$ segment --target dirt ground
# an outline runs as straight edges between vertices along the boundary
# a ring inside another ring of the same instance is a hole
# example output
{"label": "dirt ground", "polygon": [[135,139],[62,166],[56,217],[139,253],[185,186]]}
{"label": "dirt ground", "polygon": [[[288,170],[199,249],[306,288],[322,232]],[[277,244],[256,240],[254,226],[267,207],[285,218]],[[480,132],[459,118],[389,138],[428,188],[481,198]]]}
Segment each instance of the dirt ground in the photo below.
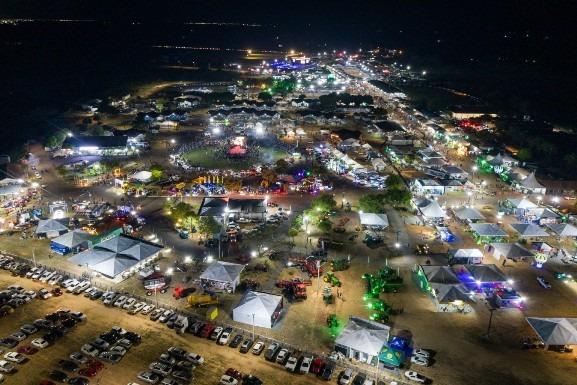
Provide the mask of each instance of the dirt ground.
{"label": "dirt ground", "polygon": [[[291,382],[302,384],[311,384],[319,382],[313,375],[299,375],[287,373],[279,364],[266,361],[262,355],[258,357],[251,354],[242,354],[236,349],[216,345],[213,341],[196,337],[189,334],[179,335],[162,324],[149,321],[148,316],[138,315],[132,316],[119,309],[106,307],[99,301],[91,301],[82,296],[65,295],[44,301],[35,299],[0,321],[0,335],[5,336],[19,329],[22,324],[29,322],[59,308],[64,307],[83,312],[88,315],[88,321],[78,326],[67,335],[51,346],[31,356],[29,361],[17,366],[19,370],[14,374],[7,375],[7,383],[20,384],[38,384],[55,367],[58,360],[66,358],[74,351],[78,351],[80,346],[112,326],[118,325],[128,330],[140,333],[144,339],[141,344],[132,348],[118,365],[106,364],[107,368],[99,373],[90,383],[96,383],[98,378],[101,385],[118,385],[138,381],[136,373],[147,368],[148,364],[153,361],[171,345],[180,346],[189,351],[193,351],[205,357],[206,363],[195,370],[195,384],[215,384],[228,367],[234,367],[244,373],[250,373],[266,380],[266,384],[277,384]],[[4,271],[0,273],[0,288],[16,283],[28,290],[36,290],[46,285],[20,278],[15,279]],[[36,333],[20,344],[24,344],[41,335]]]}

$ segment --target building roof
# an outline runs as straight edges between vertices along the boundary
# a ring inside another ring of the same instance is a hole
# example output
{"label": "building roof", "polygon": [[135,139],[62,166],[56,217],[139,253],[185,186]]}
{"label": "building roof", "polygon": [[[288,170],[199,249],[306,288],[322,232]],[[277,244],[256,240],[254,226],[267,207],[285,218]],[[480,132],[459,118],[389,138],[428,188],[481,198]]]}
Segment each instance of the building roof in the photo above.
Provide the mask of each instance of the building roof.
{"label": "building roof", "polygon": [[65,231],[69,231],[68,227],[64,224],[69,222],[69,218],[63,218],[61,219],[56,219],[40,220],[36,230],[36,234],[41,234],[54,231],[59,231],[57,232]]}
{"label": "building roof", "polygon": [[424,198],[414,199],[415,206],[416,205],[424,216],[430,218],[440,218],[445,216],[445,211],[441,207],[436,200],[431,200]]}
{"label": "building roof", "polygon": [[94,236],[84,230],[76,229],[71,232],[69,232],[53,239],[52,242],[63,246],[71,248],[81,244]]}
{"label": "building roof", "polygon": [[535,172],[532,172],[524,179],[519,183],[524,187],[531,189],[540,189],[545,188],[544,186],[537,181],[535,176]]}
{"label": "building roof", "polygon": [[362,225],[369,225],[387,226],[389,225],[388,218],[386,214],[368,213],[361,213],[359,214],[360,218],[360,221]]}
{"label": "building roof", "polygon": [[521,209],[534,208],[538,207],[538,205],[525,198],[510,198],[505,200],[507,201],[516,208]]}
{"label": "building roof", "polygon": [[471,229],[476,232],[479,236],[502,237],[508,237],[507,233],[496,225],[491,223],[474,223],[470,225]]}
{"label": "building roof", "polygon": [[577,228],[569,224],[548,224],[547,227],[549,227],[553,232],[559,236],[569,236],[573,237],[577,236]]}
{"label": "building roof", "polygon": [[99,148],[106,148],[127,147],[128,137],[129,136],[71,136],[73,137],[67,136],[62,146],[64,148],[96,147]]}
{"label": "building roof", "polygon": [[514,258],[532,257],[535,255],[529,250],[517,243],[491,243],[490,245],[496,250],[494,251],[507,258],[515,259]]}
{"label": "building roof", "polygon": [[438,266],[424,265],[420,265],[429,285],[433,283],[440,284],[460,284],[461,282],[451,267],[447,266]]}
{"label": "building roof", "polygon": [[234,312],[240,312],[244,314],[266,314],[270,317],[273,315],[282,299],[282,296],[267,293],[251,291],[247,291],[241,298],[234,307]]}
{"label": "building roof", "polygon": [[518,233],[523,237],[548,236],[549,234],[544,230],[538,226],[533,224],[515,223],[509,225]]}
{"label": "building roof", "polygon": [[460,219],[465,220],[469,219],[470,220],[484,220],[485,216],[480,213],[479,211],[474,208],[470,207],[460,207],[453,210],[456,216]]}
{"label": "building roof", "polygon": [[266,213],[266,208],[265,199],[259,198],[238,198],[216,197],[205,197],[202,202],[199,209],[199,216],[223,216],[225,208],[228,208],[229,213],[245,212],[258,213]]}
{"label": "building roof", "polygon": [[464,266],[464,267],[476,281],[483,283],[500,282],[507,282],[507,277],[496,265],[492,264],[488,264],[486,265],[468,265]]}
{"label": "building roof", "polygon": [[462,283],[456,284],[438,284],[434,283],[430,286],[435,292],[435,294],[439,303],[451,303],[456,301],[460,301],[468,303],[475,303],[476,301],[472,298],[467,289]]}
{"label": "building roof", "polygon": [[573,345],[577,344],[577,318],[545,318],[527,317],[526,319],[529,324],[535,331],[546,345]]}

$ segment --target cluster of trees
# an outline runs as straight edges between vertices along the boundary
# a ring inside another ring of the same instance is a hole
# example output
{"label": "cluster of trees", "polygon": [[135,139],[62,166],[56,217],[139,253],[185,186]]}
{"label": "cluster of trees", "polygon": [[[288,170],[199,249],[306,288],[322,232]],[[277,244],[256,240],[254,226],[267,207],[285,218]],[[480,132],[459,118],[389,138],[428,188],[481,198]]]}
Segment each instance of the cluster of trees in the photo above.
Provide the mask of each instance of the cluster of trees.
{"label": "cluster of trees", "polygon": [[332,194],[324,194],[314,198],[311,202],[310,209],[304,211],[302,216],[307,218],[308,223],[315,224],[320,231],[324,233],[330,232],[332,228],[332,224],[326,213],[333,212],[336,207],[337,203]]}
{"label": "cluster of trees", "polygon": [[405,188],[404,180],[399,176],[395,174],[392,174],[387,177],[385,184],[386,183],[387,190],[381,194],[365,194],[359,198],[359,210],[369,213],[383,213],[385,204],[393,206],[408,206],[412,198],[411,192]]}
{"label": "cluster of trees", "polygon": [[339,104],[350,106],[369,106],[373,105],[373,97],[369,95],[353,95],[346,93],[339,93],[333,92],[326,95],[319,96],[319,101],[322,108],[327,109],[333,109]]}

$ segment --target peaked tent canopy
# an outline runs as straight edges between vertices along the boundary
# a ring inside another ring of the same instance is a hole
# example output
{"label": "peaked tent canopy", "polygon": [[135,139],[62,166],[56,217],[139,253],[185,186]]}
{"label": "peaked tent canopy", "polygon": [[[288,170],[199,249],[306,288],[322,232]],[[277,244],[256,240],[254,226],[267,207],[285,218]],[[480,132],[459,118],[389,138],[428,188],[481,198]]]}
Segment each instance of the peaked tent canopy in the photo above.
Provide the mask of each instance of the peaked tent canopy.
{"label": "peaked tent canopy", "polygon": [[385,345],[383,345],[378,357],[379,357],[379,360],[389,365],[392,365],[397,367],[401,366],[404,362],[405,358],[405,351],[393,349]]}
{"label": "peaked tent canopy", "polygon": [[414,200],[417,207],[425,217],[430,218],[441,218],[445,216],[445,211],[441,207],[436,200],[431,200],[424,198]]}
{"label": "peaked tent canopy", "polygon": [[201,280],[205,280],[221,282],[228,283],[232,285],[232,290],[234,291],[236,287],[240,282],[240,274],[245,267],[244,265],[225,262],[217,261],[210,263],[200,277]]}
{"label": "peaked tent canopy", "polygon": [[577,344],[577,318],[545,318],[527,317],[526,319],[529,324],[536,332],[546,345],[573,345]]}
{"label": "peaked tent canopy", "polygon": [[63,246],[71,248],[80,244],[84,242],[93,237],[93,235],[83,230],[79,229],[76,229],[71,232],[69,232],[52,240],[52,243],[57,243]]}
{"label": "peaked tent canopy", "polygon": [[482,237],[508,237],[507,233],[496,225],[489,223],[478,223],[476,224],[471,224],[470,226],[473,231]]}
{"label": "peaked tent canopy", "polygon": [[521,185],[526,188],[531,189],[544,189],[545,187],[539,183],[536,179],[535,174],[535,172],[532,172],[524,179],[520,182]]}
{"label": "peaked tent canopy", "polygon": [[538,205],[525,198],[512,198],[514,199],[509,198],[505,200],[510,203],[513,206],[518,209],[523,209],[534,208],[538,207]]}
{"label": "peaked tent canopy", "polygon": [[469,265],[463,266],[470,274],[475,280],[482,283],[507,282],[507,277],[496,265],[492,264],[486,265]]}
{"label": "peaked tent canopy", "polygon": [[509,225],[519,234],[524,237],[533,237],[548,236],[549,234],[544,230],[538,226],[533,224],[514,223]]}
{"label": "peaked tent canopy", "polygon": [[152,173],[149,171],[140,171],[130,176],[131,179],[134,179],[143,182],[150,180],[152,176]]}
{"label": "peaked tent canopy", "polygon": [[108,277],[114,277],[131,268],[158,254],[164,247],[158,244],[146,241],[126,235],[120,234],[110,239],[98,244],[91,249],[87,250],[69,258],[69,261],[82,266],[88,265],[90,269],[97,271]]}
{"label": "peaked tent canopy", "polygon": [[364,353],[374,357],[377,357],[383,345],[388,341],[389,335],[390,327],[376,322],[359,318],[354,316],[350,316],[348,321],[335,341],[336,344],[352,350]]}
{"label": "peaked tent canopy", "polygon": [[367,213],[360,213],[359,215],[361,224],[370,226],[371,225],[383,226],[388,227],[389,224],[387,215],[385,214]]}
{"label": "peaked tent canopy", "polygon": [[486,219],[484,215],[482,215],[479,211],[474,208],[470,207],[462,207],[454,209],[454,212],[457,217],[462,220],[482,220]]}
{"label": "peaked tent canopy", "polygon": [[439,303],[451,303],[457,301],[461,301],[467,303],[475,303],[476,301],[471,297],[466,288],[463,284],[433,284],[430,286],[434,289],[436,298]]}
{"label": "peaked tent canopy", "polygon": [[478,249],[450,249],[447,254],[450,264],[473,264],[482,263],[484,256],[483,252]]}
{"label": "peaked tent canopy", "polygon": [[577,228],[569,224],[548,224],[547,227],[549,227],[553,232],[559,236],[569,236],[573,237],[577,236]]}
{"label": "peaked tent canopy", "polygon": [[517,243],[491,243],[490,245],[494,248],[493,255],[498,261],[502,257],[512,259],[534,257],[534,254],[529,250]]}
{"label": "peaked tent canopy", "polygon": [[233,309],[233,320],[239,322],[251,325],[254,323],[255,326],[267,328],[271,328],[275,323],[283,306],[283,300],[282,296],[261,292],[247,291],[237,303]]}
{"label": "peaked tent canopy", "polygon": [[452,268],[448,266],[440,266],[420,265],[420,269],[421,268],[429,284],[434,284],[432,283],[441,284],[460,284],[461,282],[456,275]]}
{"label": "peaked tent canopy", "polygon": [[64,218],[60,219],[56,219],[40,220],[36,230],[36,234],[45,236],[50,237],[56,237],[64,233],[69,231],[68,227],[64,224],[69,222],[69,218]]}

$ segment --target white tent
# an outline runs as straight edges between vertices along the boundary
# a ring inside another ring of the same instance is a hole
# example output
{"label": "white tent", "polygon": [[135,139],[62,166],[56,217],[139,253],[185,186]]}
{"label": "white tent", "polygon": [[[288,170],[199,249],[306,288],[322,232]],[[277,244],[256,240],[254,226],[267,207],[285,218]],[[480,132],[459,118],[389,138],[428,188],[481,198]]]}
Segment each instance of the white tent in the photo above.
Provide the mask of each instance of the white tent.
{"label": "white tent", "polygon": [[2,186],[10,184],[15,184],[19,185],[23,184],[23,180],[16,179],[10,178],[5,178],[1,180],[0,181],[0,185]]}
{"label": "white tent", "polygon": [[160,245],[140,239],[121,234],[110,239],[98,244],[91,249],[87,250],[69,258],[69,261],[81,266],[88,265],[91,270],[95,270],[108,277],[114,277],[131,268],[139,264],[143,267],[146,260],[158,254],[164,247]]}
{"label": "white tent", "polygon": [[441,218],[445,216],[445,211],[441,207],[436,200],[430,200],[425,198],[421,198],[414,201],[415,205],[421,212],[425,217],[430,218]]}
{"label": "white tent", "polygon": [[375,158],[371,160],[371,163],[374,168],[376,171],[380,171],[386,168],[386,163],[380,158]]}
{"label": "white tent", "polygon": [[476,302],[471,296],[469,292],[466,287],[462,283],[456,284],[438,284],[434,283],[430,285],[434,292],[434,293],[438,303],[451,303],[457,301],[461,301],[465,303],[474,303]]}
{"label": "white tent", "polygon": [[36,232],[37,235],[46,237],[51,238],[57,237],[69,231],[68,227],[62,223],[65,221],[67,222],[70,220],[67,218],[63,219],[56,219],[40,220],[37,227]]}
{"label": "white tent", "polygon": [[538,194],[545,194],[546,192],[546,188],[537,181],[534,172],[532,172],[524,179],[520,182],[520,185],[525,189]]}
{"label": "white tent", "polygon": [[88,243],[86,242],[95,236],[83,230],[76,229],[71,232],[65,234],[55,238],[51,242],[51,249],[57,252],[63,253],[67,253],[71,250]]}
{"label": "white tent", "polygon": [[152,175],[153,174],[149,171],[140,171],[134,174],[129,177],[130,179],[134,179],[143,182],[145,182],[151,179]]}
{"label": "white tent", "polygon": [[460,207],[455,209],[454,208],[454,212],[457,217],[462,220],[484,220],[485,216],[480,213],[479,211],[474,208],[470,207]]}
{"label": "white tent", "polygon": [[518,233],[523,237],[535,237],[548,236],[549,234],[544,230],[538,226],[533,224],[514,223],[509,225]]}
{"label": "white tent", "polygon": [[507,282],[508,278],[496,265],[492,264],[486,264],[484,265],[468,265],[464,267],[470,274],[476,282],[487,283],[503,283]]}
{"label": "white tent", "polygon": [[553,232],[559,236],[569,236],[573,237],[577,236],[577,228],[569,224],[548,224],[547,227],[549,227]]}
{"label": "white tent", "polygon": [[577,345],[577,318],[545,318],[527,317],[526,320],[539,336],[545,344],[546,348],[550,345]]}
{"label": "white tent", "polygon": [[498,261],[502,257],[512,259],[534,257],[534,253],[517,243],[491,243],[490,245],[494,248],[493,255]]}
{"label": "white tent", "polygon": [[13,195],[19,194],[21,190],[22,187],[19,185],[10,184],[6,185],[0,186],[0,196]]}
{"label": "white tent", "polygon": [[495,224],[487,223],[474,223],[470,225],[470,226],[473,231],[482,237],[508,237],[508,233],[503,230]]}
{"label": "white tent", "polygon": [[340,160],[346,164],[349,165],[353,165],[358,164],[358,163],[347,155],[344,155]]}
{"label": "white tent", "polygon": [[333,150],[332,151],[332,156],[337,159],[340,159],[344,157],[345,155],[340,151],[336,149],[335,149]]}
{"label": "white tent", "polygon": [[525,198],[516,198],[510,199],[512,198],[505,200],[507,201],[516,208],[519,209],[523,209],[534,208],[538,207],[538,205]]}
{"label": "white tent", "polygon": [[335,350],[339,351],[344,354],[348,358],[355,358],[362,362],[371,362],[372,358],[378,356],[381,348],[387,342],[389,337],[390,327],[373,321],[367,320],[350,315],[348,323],[344,327],[335,341]]}
{"label": "white tent", "polygon": [[483,252],[478,249],[453,249],[448,251],[448,258],[450,264],[478,264],[483,262],[484,255]]}
{"label": "white tent", "polygon": [[370,226],[372,225],[388,227],[389,224],[387,215],[385,214],[367,213],[360,213],[359,215],[361,224],[364,225]]}
{"label": "white tent", "polygon": [[223,283],[232,287],[232,291],[234,291],[236,287],[240,282],[240,274],[245,267],[244,265],[218,261],[215,261],[210,264],[207,267],[200,277],[201,281],[204,280],[214,282],[218,282]]}
{"label": "white tent", "polygon": [[440,266],[420,265],[421,270],[426,278],[429,285],[433,283],[440,284],[460,284],[461,282],[453,270],[450,266]]}
{"label": "white tent", "polygon": [[282,296],[259,292],[247,291],[233,308],[233,321],[265,328],[271,329],[278,319],[283,306],[283,298]]}

